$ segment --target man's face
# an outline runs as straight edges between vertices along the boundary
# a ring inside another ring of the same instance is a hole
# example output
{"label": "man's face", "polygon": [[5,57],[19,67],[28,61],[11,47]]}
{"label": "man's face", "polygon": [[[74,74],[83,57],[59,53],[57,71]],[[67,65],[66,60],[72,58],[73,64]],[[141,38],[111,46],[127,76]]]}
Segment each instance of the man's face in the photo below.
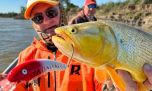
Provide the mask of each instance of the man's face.
{"label": "man's face", "polygon": [[93,16],[95,13],[95,8],[89,8],[88,6],[84,6],[84,12],[86,16]]}
{"label": "man's face", "polygon": [[44,39],[48,40],[48,38],[51,42],[51,36],[55,34],[54,29],[58,27],[59,25],[60,18],[60,14],[59,7],[57,6],[50,6],[49,4],[45,4],[41,3],[43,4],[39,4],[34,7],[31,13],[31,19],[33,22],[33,26],[40,37],[41,38],[44,40]]}
{"label": "man's face", "polygon": [[95,8],[89,8],[89,13],[87,14],[91,15],[94,15],[95,13]]}

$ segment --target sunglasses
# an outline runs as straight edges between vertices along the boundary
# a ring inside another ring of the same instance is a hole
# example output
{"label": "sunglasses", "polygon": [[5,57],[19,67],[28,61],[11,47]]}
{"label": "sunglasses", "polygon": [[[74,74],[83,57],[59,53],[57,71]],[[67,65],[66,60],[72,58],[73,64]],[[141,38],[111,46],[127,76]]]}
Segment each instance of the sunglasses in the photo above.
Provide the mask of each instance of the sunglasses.
{"label": "sunglasses", "polygon": [[95,4],[92,4],[88,5],[88,8],[96,8],[98,6]]}
{"label": "sunglasses", "polygon": [[[49,18],[54,18],[54,17],[58,16],[58,12],[57,8],[54,7],[53,9],[52,7],[47,9],[46,8],[45,15]],[[36,14],[35,14],[33,18],[30,19],[36,24],[40,24],[43,23],[44,19],[43,13],[38,13]]]}

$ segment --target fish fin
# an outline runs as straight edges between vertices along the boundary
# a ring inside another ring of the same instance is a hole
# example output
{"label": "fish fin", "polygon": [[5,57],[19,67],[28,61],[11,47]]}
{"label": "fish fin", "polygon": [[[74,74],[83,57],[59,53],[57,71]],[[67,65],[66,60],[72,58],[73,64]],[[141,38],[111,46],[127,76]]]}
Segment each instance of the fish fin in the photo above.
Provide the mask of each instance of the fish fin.
{"label": "fish fin", "polygon": [[95,78],[101,83],[103,83],[110,78],[106,70],[100,70],[96,69],[95,72]]}
{"label": "fish fin", "polygon": [[109,75],[111,79],[115,86],[119,88],[120,90],[121,91],[126,91],[125,83],[124,82],[122,78],[121,80],[121,77],[116,73],[115,69],[109,66],[106,66],[105,68]]}
{"label": "fish fin", "polygon": [[138,83],[138,88],[139,86],[138,90],[139,89],[138,91],[150,91],[150,89],[149,89],[142,83]]}

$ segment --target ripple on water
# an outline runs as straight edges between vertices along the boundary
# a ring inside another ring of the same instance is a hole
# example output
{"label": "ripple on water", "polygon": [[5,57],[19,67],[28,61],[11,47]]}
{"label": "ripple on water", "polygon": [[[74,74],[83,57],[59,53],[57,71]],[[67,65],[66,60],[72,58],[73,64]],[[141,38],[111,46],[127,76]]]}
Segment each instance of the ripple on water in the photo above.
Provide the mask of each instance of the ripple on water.
{"label": "ripple on water", "polygon": [[11,18],[0,18],[0,72],[1,72],[15,59],[18,55],[18,53],[29,45],[33,39],[34,36],[36,35],[31,25],[31,22],[26,20],[15,20]]}

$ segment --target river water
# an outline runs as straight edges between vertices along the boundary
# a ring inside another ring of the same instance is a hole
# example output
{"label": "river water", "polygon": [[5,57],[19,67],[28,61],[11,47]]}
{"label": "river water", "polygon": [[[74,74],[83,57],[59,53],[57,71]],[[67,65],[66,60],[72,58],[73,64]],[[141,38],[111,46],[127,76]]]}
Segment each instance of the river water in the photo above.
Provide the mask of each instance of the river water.
{"label": "river water", "polygon": [[18,20],[10,18],[0,18],[0,72],[2,72],[14,59],[18,56],[19,52],[28,46],[32,42],[33,38],[36,34],[33,29],[31,25],[32,23],[31,21],[27,20]]}

